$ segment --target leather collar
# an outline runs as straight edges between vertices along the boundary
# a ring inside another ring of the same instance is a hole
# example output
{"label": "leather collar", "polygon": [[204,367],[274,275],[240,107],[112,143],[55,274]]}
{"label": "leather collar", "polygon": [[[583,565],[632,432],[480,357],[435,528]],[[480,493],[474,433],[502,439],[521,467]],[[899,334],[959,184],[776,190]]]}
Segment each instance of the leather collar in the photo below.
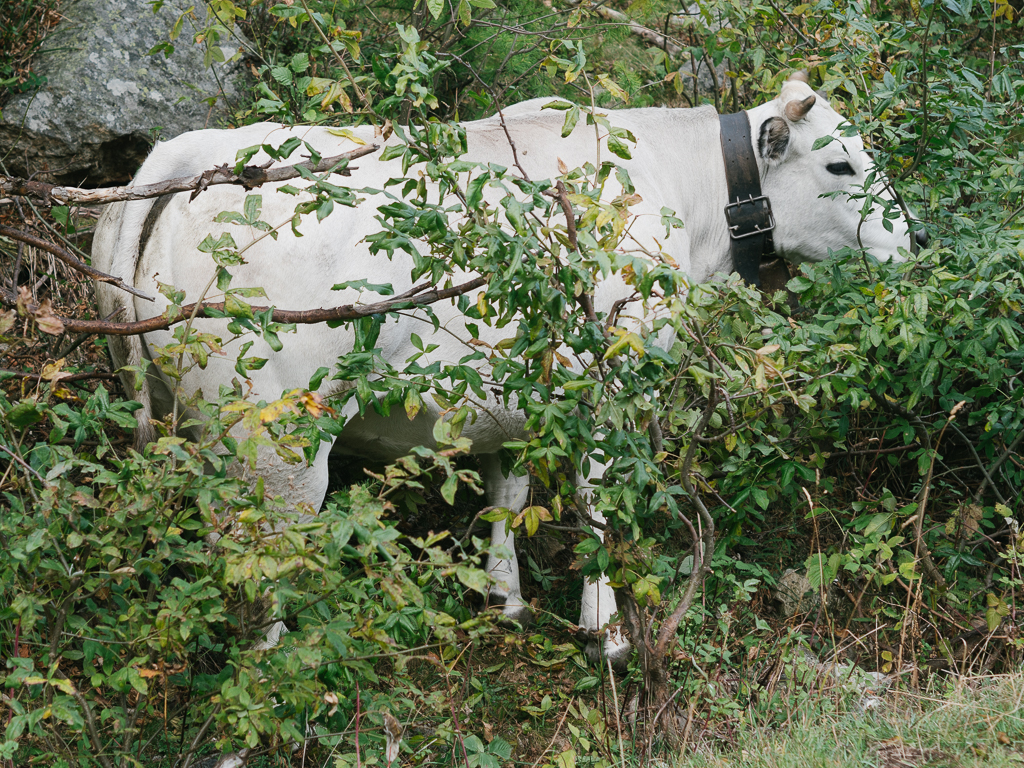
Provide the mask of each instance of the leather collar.
{"label": "leather collar", "polygon": [[759,269],[763,261],[774,258],[774,245],[772,235],[775,223],[768,197],[762,194],[757,164],[752,145],[749,119],[745,110],[737,113],[720,115],[721,140],[728,190],[728,203],[724,211],[730,235],[730,246],[733,268],[747,283],[756,287],[760,286]]}

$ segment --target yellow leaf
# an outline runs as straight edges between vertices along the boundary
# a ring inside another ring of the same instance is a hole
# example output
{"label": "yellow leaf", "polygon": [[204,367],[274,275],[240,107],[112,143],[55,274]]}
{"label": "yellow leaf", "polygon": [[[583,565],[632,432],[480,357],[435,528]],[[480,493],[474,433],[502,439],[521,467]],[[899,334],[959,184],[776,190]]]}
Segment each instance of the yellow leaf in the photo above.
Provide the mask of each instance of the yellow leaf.
{"label": "yellow leaf", "polygon": [[629,333],[626,338],[629,345],[639,357],[645,353],[643,339],[635,333]]}
{"label": "yellow leaf", "polygon": [[334,415],[333,409],[323,403],[323,398],[319,393],[313,392],[305,392],[299,396],[299,403],[313,418],[317,418],[325,412]]}
{"label": "yellow leaf", "polygon": [[346,128],[330,128],[326,130],[329,134],[347,139],[358,145],[362,146],[367,144],[367,142],[355,134],[350,130]]}
{"label": "yellow leaf", "polygon": [[276,420],[286,411],[291,412],[295,411],[294,407],[288,399],[280,399],[268,405],[260,411],[260,421],[265,424]]}
{"label": "yellow leaf", "polygon": [[422,405],[422,401],[417,390],[409,388],[406,394],[404,405],[407,417],[410,421],[414,420],[421,409]]}
{"label": "yellow leaf", "polygon": [[625,91],[606,74],[600,74],[598,78],[599,83],[604,87],[616,98],[628,103],[629,97]]}
{"label": "yellow leaf", "polygon": [[596,221],[597,227],[602,227],[618,215],[615,210],[607,206],[602,205]]}
{"label": "yellow leaf", "polygon": [[67,358],[62,358],[53,363],[49,363],[44,366],[40,375],[43,380],[52,381],[56,380],[70,374],[62,374],[61,370]]}
{"label": "yellow leaf", "polygon": [[603,356],[603,360],[607,360],[616,355],[625,348],[629,344],[624,333],[613,343],[607,349]]}

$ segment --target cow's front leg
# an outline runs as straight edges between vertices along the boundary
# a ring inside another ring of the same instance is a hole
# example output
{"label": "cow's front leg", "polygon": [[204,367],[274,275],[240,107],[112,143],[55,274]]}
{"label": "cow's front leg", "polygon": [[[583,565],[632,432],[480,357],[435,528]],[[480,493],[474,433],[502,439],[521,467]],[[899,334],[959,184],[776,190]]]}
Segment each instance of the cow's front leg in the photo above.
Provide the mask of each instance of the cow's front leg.
{"label": "cow's front leg", "polygon": [[[628,660],[630,652],[630,645],[623,633],[621,626],[608,627],[612,616],[617,610],[615,597],[607,577],[603,575],[595,582],[587,578],[584,582],[580,626],[587,630],[590,637],[585,647],[585,653],[592,662],[599,663],[602,659],[602,653],[617,667],[624,666]],[[605,518],[599,513],[595,511],[591,515],[595,521],[604,524]],[[597,534],[603,541],[603,532],[598,528]]]}
{"label": "cow's front leg", "polygon": [[[588,633],[589,639],[585,647],[585,653],[592,662],[602,662],[602,655],[618,667],[624,667],[630,655],[630,645],[620,626],[608,626],[617,608],[614,593],[606,576],[602,575],[598,580],[584,579],[580,624]],[[591,509],[591,518],[602,526],[606,521],[603,515],[595,509],[592,478],[601,476],[607,468],[591,457],[591,478],[579,479],[578,486],[581,497]],[[603,528],[596,528],[597,535],[603,541]]]}
{"label": "cow's front leg", "polygon": [[[504,617],[510,621],[517,622],[524,626],[532,620],[532,614],[521,593],[518,561],[515,549],[514,534],[506,528],[505,520],[500,520],[492,524],[491,547],[505,546],[511,555],[510,559],[502,559],[489,554],[486,569],[487,573],[493,577],[496,582],[490,587],[489,600],[492,605],[501,605]],[[481,458],[482,475],[488,501],[491,506],[508,508],[513,514],[518,514],[526,504],[529,488],[529,477],[511,475],[506,477],[502,474],[500,459],[497,454],[483,454]]]}

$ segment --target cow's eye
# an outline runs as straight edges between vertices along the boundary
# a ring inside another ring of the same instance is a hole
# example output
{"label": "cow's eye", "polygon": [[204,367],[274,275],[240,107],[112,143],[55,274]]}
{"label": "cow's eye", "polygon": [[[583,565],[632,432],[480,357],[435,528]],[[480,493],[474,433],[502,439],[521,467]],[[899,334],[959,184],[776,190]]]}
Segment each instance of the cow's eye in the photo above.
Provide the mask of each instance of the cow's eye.
{"label": "cow's eye", "polygon": [[834,175],[855,175],[854,171],[848,162],[843,161],[828,164],[826,167],[829,172]]}

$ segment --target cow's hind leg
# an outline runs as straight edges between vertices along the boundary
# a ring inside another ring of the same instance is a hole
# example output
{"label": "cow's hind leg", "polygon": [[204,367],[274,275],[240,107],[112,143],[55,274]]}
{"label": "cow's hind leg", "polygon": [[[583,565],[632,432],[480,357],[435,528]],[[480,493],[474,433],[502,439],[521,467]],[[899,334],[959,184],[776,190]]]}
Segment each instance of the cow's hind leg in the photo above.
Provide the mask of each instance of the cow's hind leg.
{"label": "cow's hind leg", "polygon": [[[596,582],[585,578],[582,601],[580,624],[588,633],[590,637],[585,647],[585,653],[591,661],[597,663],[602,661],[602,655],[617,667],[623,667],[629,659],[631,647],[621,628],[621,624],[609,626],[612,616],[617,610],[614,593],[606,576],[602,575]],[[593,507],[593,494],[590,480],[580,478],[578,485],[582,496]],[[603,472],[606,468],[591,458],[592,478]],[[594,521],[603,525],[605,521],[604,515],[592,509],[591,514]],[[597,528],[597,535],[603,540],[603,529]]]}
{"label": "cow's hind leg", "polygon": [[[266,497],[281,495],[287,500],[289,505],[299,516],[297,522],[308,522],[317,513],[326,495],[328,484],[328,463],[331,445],[322,443],[313,464],[288,464],[269,449],[259,448],[257,473],[264,478]],[[282,621],[276,621],[268,627],[263,638],[253,645],[254,650],[267,650],[276,646],[288,629]]]}
{"label": "cow's hind leg", "polygon": [[[514,534],[506,529],[505,520],[492,523],[491,547],[505,546],[510,554],[510,559],[502,559],[490,554],[485,569],[496,580],[490,589],[490,604],[503,606],[502,611],[506,619],[517,622],[524,626],[532,620],[532,614],[521,593],[518,561],[515,549]],[[491,506],[508,508],[514,515],[521,511],[527,500],[529,488],[529,477],[510,475],[506,478],[502,472],[500,459],[497,454],[482,454],[481,459],[481,469],[488,502]]]}

